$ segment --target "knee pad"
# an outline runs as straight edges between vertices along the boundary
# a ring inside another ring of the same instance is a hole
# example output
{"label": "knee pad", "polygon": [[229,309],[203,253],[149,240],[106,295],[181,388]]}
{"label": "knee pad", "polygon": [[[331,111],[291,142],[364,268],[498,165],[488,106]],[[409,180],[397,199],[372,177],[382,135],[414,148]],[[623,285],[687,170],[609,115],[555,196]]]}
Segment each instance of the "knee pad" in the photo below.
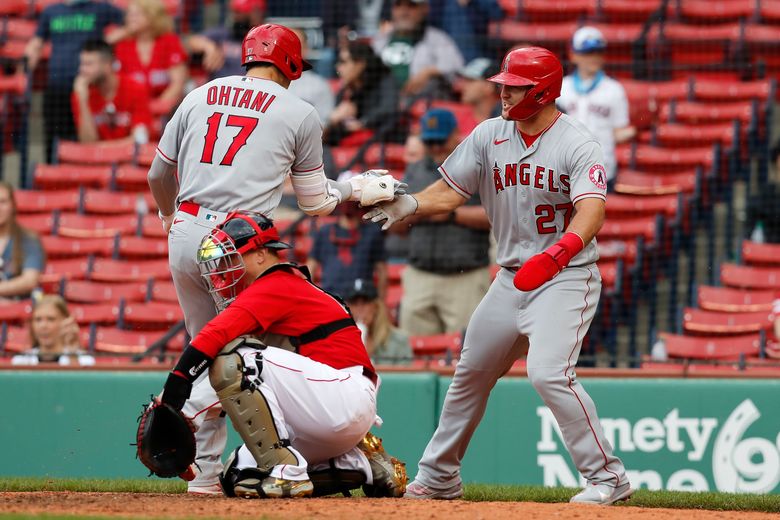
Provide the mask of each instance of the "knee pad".
{"label": "knee pad", "polygon": [[266,399],[249,376],[261,377],[262,367],[262,357],[258,353],[256,366],[252,367],[245,366],[243,359],[236,350],[242,346],[254,346],[244,338],[239,338],[227,345],[215,359],[209,370],[210,382],[220,400],[223,409],[230,418],[234,428],[239,434],[254,458],[260,471],[269,473],[274,466],[284,464],[298,465],[297,457],[289,450],[289,440],[280,438],[271,410]]}

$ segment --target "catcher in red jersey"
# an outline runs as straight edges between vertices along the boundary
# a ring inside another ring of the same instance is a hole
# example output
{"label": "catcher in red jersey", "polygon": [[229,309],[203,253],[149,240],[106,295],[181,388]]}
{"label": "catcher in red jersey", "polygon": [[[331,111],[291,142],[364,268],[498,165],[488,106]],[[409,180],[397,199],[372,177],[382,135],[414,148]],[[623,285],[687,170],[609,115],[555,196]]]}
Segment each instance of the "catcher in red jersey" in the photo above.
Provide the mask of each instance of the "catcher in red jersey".
{"label": "catcher in red jersey", "polygon": [[[220,479],[225,495],[249,498],[299,497],[344,492],[362,486],[368,496],[402,496],[407,479],[403,464],[387,455],[378,439],[367,432],[376,420],[376,397],[379,381],[349,310],[342,301],[313,284],[306,269],[281,261],[277,251],[291,247],[282,241],[271,220],[255,212],[233,212],[202,241],[198,251],[198,261],[203,278],[222,313],[208,322],[186,348],[165,384],[162,401],[181,411],[196,379],[206,371],[222,406],[245,443],[231,454]],[[295,352],[262,344],[248,335],[265,333],[287,336],[295,348]]]}

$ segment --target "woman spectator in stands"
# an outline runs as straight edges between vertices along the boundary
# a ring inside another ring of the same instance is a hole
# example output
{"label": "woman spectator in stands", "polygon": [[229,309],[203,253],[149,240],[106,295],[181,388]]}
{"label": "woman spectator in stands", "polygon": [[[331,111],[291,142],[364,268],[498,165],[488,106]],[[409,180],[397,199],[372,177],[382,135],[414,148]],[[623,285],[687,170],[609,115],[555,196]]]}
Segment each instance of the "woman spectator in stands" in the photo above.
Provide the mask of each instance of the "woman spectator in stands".
{"label": "woman spectator in stands", "polygon": [[324,138],[327,144],[334,145],[342,144],[344,138],[361,131],[379,132],[381,141],[403,141],[403,137],[397,131],[398,89],[390,71],[383,63],[368,44],[360,41],[352,41],[340,50],[336,68],[342,84],[336,98],[336,106],[332,111],[325,126]]}
{"label": "woman spectator in stands", "polygon": [[183,98],[185,85],[188,77],[187,56],[178,36],[173,31],[173,21],[161,0],[132,0],[127,8],[125,25],[123,30],[127,37],[115,45],[115,56],[120,65],[120,73],[130,76],[137,81],[147,85],[152,101],[153,112],[161,113],[176,106]]}
{"label": "woman spectator in stands", "polygon": [[340,295],[346,300],[355,321],[362,333],[362,338],[373,363],[399,365],[412,363],[412,351],[407,335],[392,325],[387,309],[383,300],[379,297],[377,289],[371,280],[357,279],[341,291]]}
{"label": "woman spectator in stands", "polygon": [[35,233],[22,227],[17,221],[16,216],[17,211],[13,187],[5,181],[0,181],[0,254],[0,300],[28,298],[33,290],[38,286],[40,275],[44,268],[45,256],[41,243]]}
{"label": "woman spectator in stands", "polygon": [[76,364],[85,366],[94,365],[95,361],[93,357],[82,353],[81,349],[78,326],[75,320],[70,314],[64,299],[57,295],[47,295],[40,298],[36,303],[31,314],[29,326],[31,343],[31,348],[28,352],[12,357],[12,365],[36,365],[40,363],[57,363],[61,365],[67,365]]}

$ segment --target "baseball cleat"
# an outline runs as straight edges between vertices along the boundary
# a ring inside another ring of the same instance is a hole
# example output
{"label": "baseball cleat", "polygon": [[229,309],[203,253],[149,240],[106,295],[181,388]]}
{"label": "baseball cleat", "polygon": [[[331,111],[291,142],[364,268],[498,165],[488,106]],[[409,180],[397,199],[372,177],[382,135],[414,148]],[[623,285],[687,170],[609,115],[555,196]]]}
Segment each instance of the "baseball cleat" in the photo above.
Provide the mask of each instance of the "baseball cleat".
{"label": "baseball cleat", "polygon": [[384,448],[381,439],[368,432],[357,446],[367,457],[371,468],[374,484],[361,486],[367,497],[403,497],[408,479],[405,463],[389,455]]}
{"label": "baseball cleat", "polygon": [[447,489],[441,490],[429,488],[415,480],[407,486],[404,498],[417,499],[432,499],[449,500],[461,498],[463,495],[463,491],[462,484],[457,484]]}
{"label": "baseball cleat", "polygon": [[213,484],[198,486],[192,486],[192,485],[188,487],[187,493],[191,495],[199,495],[204,496],[223,495],[222,486],[218,483]]}
{"label": "baseball cleat", "polygon": [[580,492],[570,499],[570,503],[600,505],[610,505],[619,501],[628,500],[635,491],[629,487],[631,483],[627,482],[617,487],[613,487],[605,484],[589,484]]}
{"label": "baseball cleat", "polygon": [[[313,492],[313,483],[309,480],[296,481],[272,477],[268,477],[262,481],[261,486],[262,491],[267,498],[293,498],[310,497]],[[236,492],[238,496],[242,496],[239,493],[239,483],[236,486]]]}

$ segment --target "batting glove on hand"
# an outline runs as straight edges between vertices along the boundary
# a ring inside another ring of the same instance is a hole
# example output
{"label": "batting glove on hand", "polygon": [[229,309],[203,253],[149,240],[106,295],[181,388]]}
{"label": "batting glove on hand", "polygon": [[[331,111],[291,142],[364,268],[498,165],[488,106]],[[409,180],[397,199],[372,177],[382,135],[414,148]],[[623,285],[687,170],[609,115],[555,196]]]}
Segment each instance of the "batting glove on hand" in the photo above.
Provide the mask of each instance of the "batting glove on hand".
{"label": "batting glove on hand", "polygon": [[407,184],[401,182],[389,175],[387,170],[368,170],[362,174],[354,177],[349,180],[352,190],[350,200],[359,201],[361,206],[365,207],[376,205],[377,203],[394,200],[397,196],[406,194]]}
{"label": "batting glove on hand", "polygon": [[538,288],[559,274],[584,247],[583,239],[575,233],[569,232],[564,235],[561,240],[544,251],[532,257],[522,265],[515,275],[513,282],[516,288],[522,291],[530,291]]}
{"label": "batting glove on hand", "polygon": [[363,217],[364,220],[370,220],[376,223],[384,221],[381,229],[386,230],[396,223],[415,213],[418,206],[417,200],[412,195],[404,194],[399,196],[393,201],[380,204],[366,213]]}

